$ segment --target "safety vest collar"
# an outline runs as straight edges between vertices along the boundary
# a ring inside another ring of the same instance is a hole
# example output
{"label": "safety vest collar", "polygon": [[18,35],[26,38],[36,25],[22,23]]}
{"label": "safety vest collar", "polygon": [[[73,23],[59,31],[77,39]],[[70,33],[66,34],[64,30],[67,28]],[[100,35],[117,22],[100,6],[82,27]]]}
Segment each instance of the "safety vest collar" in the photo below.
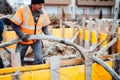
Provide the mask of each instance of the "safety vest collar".
{"label": "safety vest collar", "polygon": [[[25,25],[24,26],[28,26],[28,11],[30,9],[29,6],[26,5],[24,8],[24,13],[25,13],[24,18],[25,19]],[[41,10],[42,12],[41,13],[43,13],[43,14],[41,14],[42,18],[41,22],[42,24],[41,27],[43,27],[45,25],[43,24],[45,22],[45,14],[44,14],[44,9]],[[38,19],[38,23],[40,18],[40,15]],[[33,14],[31,13],[31,15]],[[34,21],[34,20],[33,20]],[[35,23],[35,22],[34,23]],[[38,26],[37,26],[38,27]]]}

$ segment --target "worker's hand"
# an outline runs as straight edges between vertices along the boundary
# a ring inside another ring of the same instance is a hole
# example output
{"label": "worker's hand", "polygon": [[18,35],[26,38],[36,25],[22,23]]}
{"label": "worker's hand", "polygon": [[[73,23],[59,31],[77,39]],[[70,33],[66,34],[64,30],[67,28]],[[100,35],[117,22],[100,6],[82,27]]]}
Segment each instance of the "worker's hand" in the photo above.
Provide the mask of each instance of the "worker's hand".
{"label": "worker's hand", "polygon": [[22,41],[27,42],[29,37],[31,36],[28,34],[26,34],[22,39]]}

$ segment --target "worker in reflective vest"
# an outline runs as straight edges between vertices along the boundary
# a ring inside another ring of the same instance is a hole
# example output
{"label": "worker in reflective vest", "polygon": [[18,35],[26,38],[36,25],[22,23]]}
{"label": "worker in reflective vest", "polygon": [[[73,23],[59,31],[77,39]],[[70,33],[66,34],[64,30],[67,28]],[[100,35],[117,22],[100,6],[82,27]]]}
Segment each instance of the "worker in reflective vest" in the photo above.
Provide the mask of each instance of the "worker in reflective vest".
{"label": "worker in reflective vest", "polygon": [[34,57],[35,61],[33,62],[36,64],[40,64],[44,63],[44,61],[42,53],[42,42],[39,40],[28,40],[28,39],[30,35],[34,35],[38,34],[42,32],[47,35],[51,35],[50,34],[48,31],[48,27],[47,27],[50,23],[49,17],[48,16],[46,12],[42,7],[43,7],[45,1],[43,0],[31,0],[31,5],[26,6],[22,6],[19,8],[18,9],[15,14],[12,18],[11,20],[12,22],[12,26],[19,38],[21,38],[23,42],[17,44],[16,51],[16,53],[20,52],[21,56],[21,61],[23,66],[23,62],[24,60],[25,54],[29,46],[31,46],[32,50],[33,48]]}

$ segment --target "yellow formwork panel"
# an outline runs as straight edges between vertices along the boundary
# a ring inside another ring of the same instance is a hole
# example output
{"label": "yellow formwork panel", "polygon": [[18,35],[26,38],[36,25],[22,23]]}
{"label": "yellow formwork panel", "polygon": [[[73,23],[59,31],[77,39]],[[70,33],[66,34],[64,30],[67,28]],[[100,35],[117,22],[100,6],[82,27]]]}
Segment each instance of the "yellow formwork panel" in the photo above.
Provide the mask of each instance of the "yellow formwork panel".
{"label": "yellow formwork panel", "polygon": [[[8,42],[17,38],[17,36],[15,32],[16,31],[4,31],[3,35],[4,41],[4,42]],[[15,44],[10,46],[7,48],[14,49],[15,49],[16,44],[15,46]]]}
{"label": "yellow formwork panel", "polygon": [[87,41],[88,41],[89,35],[89,30],[85,30],[84,40]]}
{"label": "yellow formwork panel", "polygon": [[21,72],[33,70],[40,69],[44,70],[42,69],[49,69],[50,68],[49,65],[51,64],[44,64],[40,65],[28,66],[17,67],[14,67],[10,68],[12,67],[0,69],[0,75],[4,74],[8,74],[13,73],[17,71],[21,71]]}
{"label": "yellow formwork panel", "polygon": [[0,80],[12,80],[12,75],[10,74],[6,74],[8,75],[0,75]]}
{"label": "yellow formwork panel", "polygon": [[60,28],[56,28],[58,29],[52,29],[52,35],[58,37],[62,38],[62,29]]}
{"label": "yellow formwork panel", "polygon": [[64,28],[65,30],[65,38],[72,38],[73,33],[73,29],[71,28]]}
{"label": "yellow formwork panel", "polygon": [[[84,69],[85,71],[85,66],[83,65],[76,65],[78,66],[74,66],[68,67],[60,68],[60,74],[59,72],[60,76],[60,80],[85,80],[85,73]],[[48,69],[41,70],[43,69],[36,70],[32,70],[32,69],[26,72],[21,72],[20,79],[21,80],[50,80],[50,70]],[[92,66],[92,75],[91,79],[92,78],[91,80],[112,80],[112,78],[110,74],[101,66],[98,64],[94,63]],[[0,80],[11,80],[11,77],[9,73],[9,75],[7,74],[5,75],[0,75]],[[109,62],[106,62],[111,68],[113,64],[112,65],[112,61],[107,61]],[[57,71],[56,74],[58,73]]]}
{"label": "yellow formwork panel", "polygon": [[80,29],[80,33],[79,37],[82,38],[82,29]]}
{"label": "yellow formwork panel", "polygon": [[119,54],[120,52],[120,38],[119,36],[117,43],[117,48]]}
{"label": "yellow formwork panel", "polygon": [[93,30],[91,37],[92,35],[91,42],[91,43],[96,44],[97,44],[97,33],[94,31]]}
{"label": "yellow formwork panel", "polygon": [[[112,80],[112,76],[106,71],[105,70],[102,66],[95,63],[92,68],[92,80]],[[106,63],[112,68],[113,63],[111,62]]]}
{"label": "yellow formwork panel", "polygon": [[[117,48],[119,54],[120,52],[120,38],[119,36],[117,43]],[[118,33],[119,35],[120,33],[120,26],[117,31]]]}
{"label": "yellow formwork panel", "polygon": [[118,34],[120,34],[120,28],[119,26],[117,30]]}
{"label": "yellow formwork panel", "polygon": [[[107,38],[108,35],[104,33],[100,33],[100,42],[104,40],[106,38]],[[106,40],[102,45],[102,46],[106,46],[108,42]]]}

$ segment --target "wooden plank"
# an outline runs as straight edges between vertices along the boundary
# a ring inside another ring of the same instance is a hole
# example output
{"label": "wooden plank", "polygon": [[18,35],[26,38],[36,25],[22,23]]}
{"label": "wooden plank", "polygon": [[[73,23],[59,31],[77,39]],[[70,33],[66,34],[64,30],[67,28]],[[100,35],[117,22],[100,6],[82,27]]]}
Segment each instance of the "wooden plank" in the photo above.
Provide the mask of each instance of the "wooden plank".
{"label": "wooden plank", "polygon": [[[49,69],[50,67],[50,62],[47,62],[49,63],[38,65],[34,65],[26,66],[22,66],[16,69],[14,66],[13,69],[9,68],[0,69],[0,74],[7,74],[12,73],[17,71],[15,70],[18,70],[22,72],[33,70],[35,70],[39,69],[37,70],[42,69],[40,70],[45,69]],[[62,60],[60,61],[60,65],[61,67],[70,66],[77,65],[81,64],[84,60],[81,58],[74,58],[76,59],[72,59]]]}
{"label": "wooden plank", "polygon": [[60,65],[60,56],[52,56],[50,59],[50,72],[51,78],[50,76],[51,80],[60,80],[60,73],[59,75],[60,71],[59,73]]}
{"label": "wooden plank", "polygon": [[61,59],[60,66],[68,66],[77,65],[81,64],[84,60],[81,58],[76,58],[74,59],[62,60]]}
{"label": "wooden plank", "polygon": [[102,56],[98,56],[98,58],[100,58],[102,60],[108,60],[113,58],[113,56],[111,55],[104,55]]}
{"label": "wooden plank", "polygon": [[[76,58],[75,54],[73,57],[72,55],[70,56],[60,57],[61,61],[60,59],[60,66],[62,67],[69,66],[82,64],[84,62],[83,58]],[[113,58],[113,56],[111,55],[104,55],[102,56],[98,56],[98,58],[100,58],[102,60],[108,60]],[[25,62],[34,62],[34,58],[25,58],[25,60],[24,58]],[[49,64],[50,63],[47,59],[47,64]]]}
{"label": "wooden plank", "polygon": [[[60,60],[60,66],[62,67],[75,65],[79,65],[80,64],[84,61],[83,58],[75,58],[75,57],[74,55],[74,59],[68,59],[73,57],[71,57],[61,58],[64,60]],[[34,62],[34,59],[32,58],[25,58],[25,62]],[[105,60],[108,58],[107,56],[105,59],[104,58],[104,57],[101,59]],[[46,64],[47,64],[51,63],[48,61],[48,59]]]}

